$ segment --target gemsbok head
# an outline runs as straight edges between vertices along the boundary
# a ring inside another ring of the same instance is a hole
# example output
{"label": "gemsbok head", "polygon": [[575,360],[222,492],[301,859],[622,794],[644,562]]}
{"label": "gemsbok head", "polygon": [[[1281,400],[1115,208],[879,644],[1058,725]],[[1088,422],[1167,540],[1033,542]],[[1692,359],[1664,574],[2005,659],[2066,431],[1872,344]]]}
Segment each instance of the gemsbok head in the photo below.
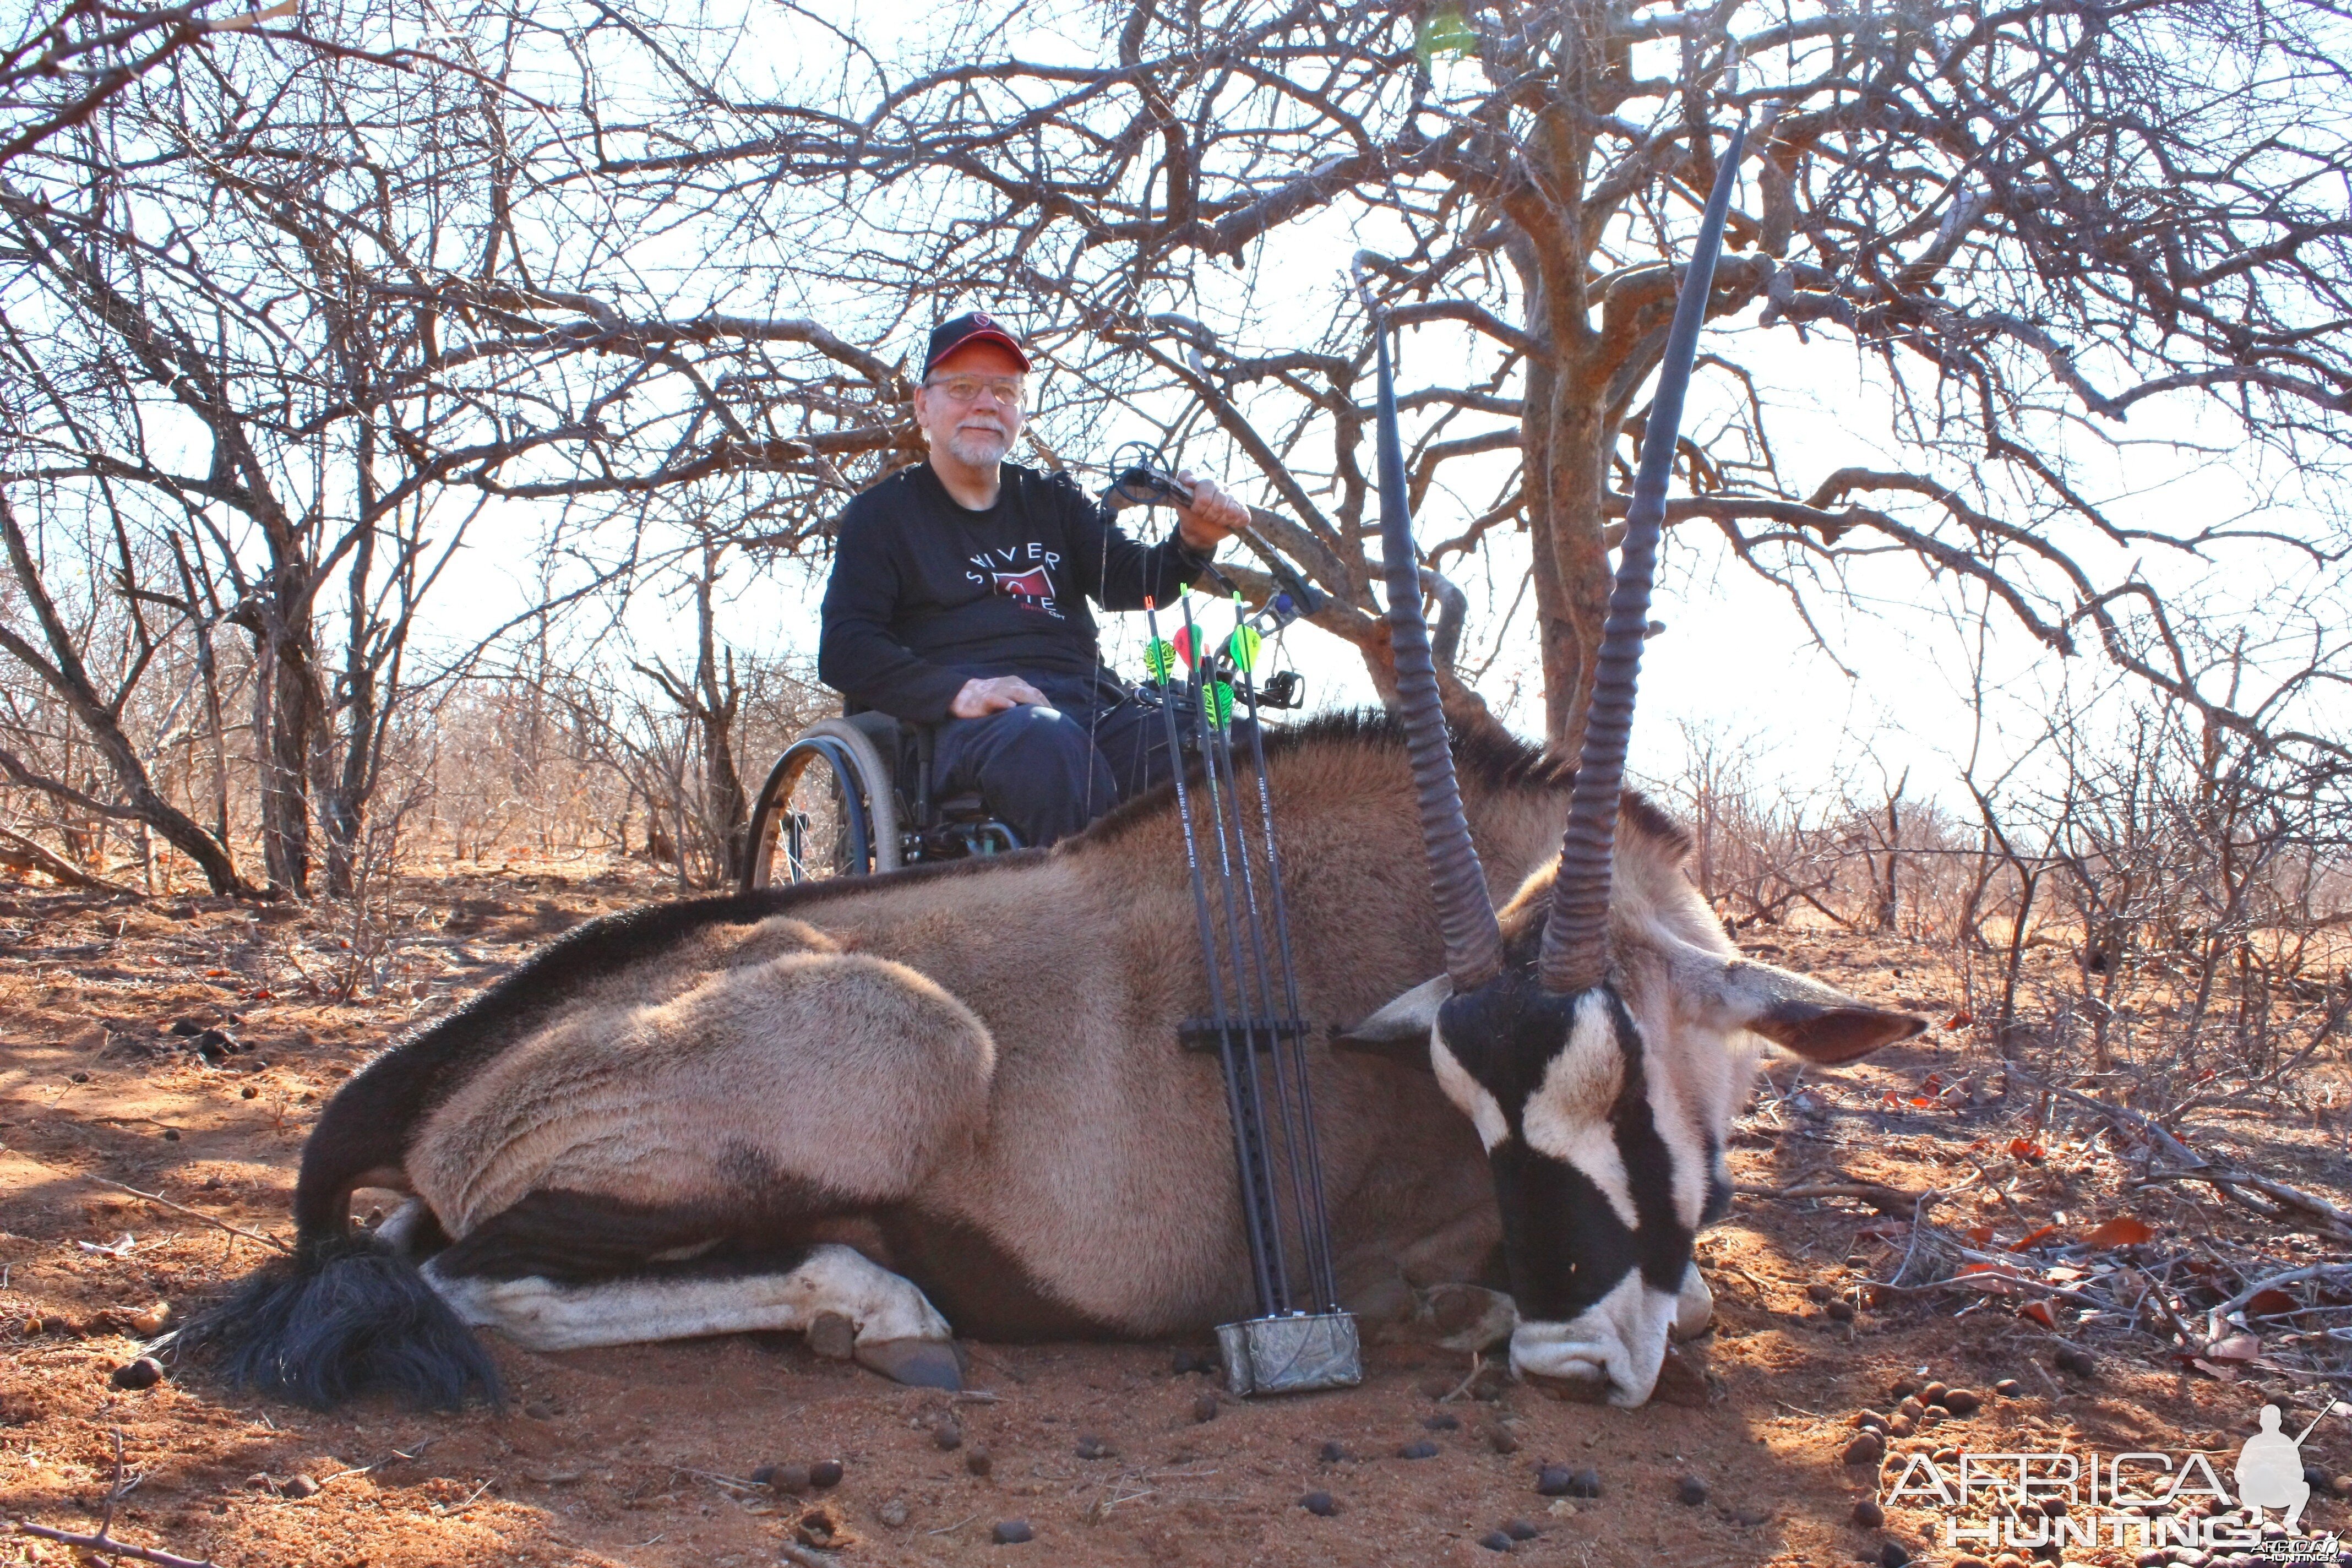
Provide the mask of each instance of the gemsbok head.
{"label": "gemsbok head", "polygon": [[1385,322],[1376,313],[1379,467],[1389,597],[1400,697],[1446,955],[1445,973],[1402,995],[1349,1033],[1360,1040],[1425,1038],[1441,1089],[1474,1123],[1491,1165],[1517,1322],[1510,1344],[1515,1372],[1582,1384],[1629,1407],[1650,1398],[1672,1333],[1704,1330],[1713,1301],[1692,1259],[1696,1230],[1727,1211],[1732,1194],[1723,1141],[1749,1085],[1761,1037],[1816,1063],[1843,1063],[1922,1030],[1923,1018],[1881,1010],[1803,976],[1742,958],[1682,868],[1687,838],[1622,783],[1666,483],[1742,136],[1735,136],[1708,205],[1669,335],[1610,603],[1561,853],[1496,920],[1461,807],[1421,605]]}

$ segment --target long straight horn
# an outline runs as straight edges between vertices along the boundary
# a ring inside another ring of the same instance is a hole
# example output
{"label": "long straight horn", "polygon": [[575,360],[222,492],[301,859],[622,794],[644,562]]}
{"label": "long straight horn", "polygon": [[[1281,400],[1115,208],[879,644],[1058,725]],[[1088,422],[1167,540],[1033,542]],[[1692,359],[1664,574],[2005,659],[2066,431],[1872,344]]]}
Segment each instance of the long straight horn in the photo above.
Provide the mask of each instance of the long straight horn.
{"label": "long straight horn", "polygon": [[1606,974],[1613,841],[1665,497],[1685,394],[1716,269],[1729,197],[1746,137],[1745,126],[1736,131],[1717,174],[1680,293],[1645,433],[1619,565],[1609,605],[1538,971],[1541,986],[1556,994],[1571,994],[1600,984]]}
{"label": "long straight horn", "polygon": [[1422,592],[1397,417],[1385,312],[1372,313],[1377,364],[1377,460],[1390,623],[1400,700],[1424,845],[1446,955],[1446,968],[1458,992],[1482,984],[1501,972],[1502,939],[1462,805],[1421,601]]}

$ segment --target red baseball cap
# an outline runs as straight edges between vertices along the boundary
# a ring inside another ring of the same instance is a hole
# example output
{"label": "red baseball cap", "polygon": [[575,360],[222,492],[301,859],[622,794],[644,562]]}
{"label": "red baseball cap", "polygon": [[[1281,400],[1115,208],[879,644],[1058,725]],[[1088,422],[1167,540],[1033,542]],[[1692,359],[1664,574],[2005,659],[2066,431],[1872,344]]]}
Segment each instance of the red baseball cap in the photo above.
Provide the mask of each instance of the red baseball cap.
{"label": "red baseball cap", "polygon": [[1032,367],[1024,345],[1001,320],[985,312],[969,312],[939,324],[930,333],[923,374],[927,378],[940,361],[959,348],[973,342],[993,342],[1011,352],[1019,361],[1024,373]]}

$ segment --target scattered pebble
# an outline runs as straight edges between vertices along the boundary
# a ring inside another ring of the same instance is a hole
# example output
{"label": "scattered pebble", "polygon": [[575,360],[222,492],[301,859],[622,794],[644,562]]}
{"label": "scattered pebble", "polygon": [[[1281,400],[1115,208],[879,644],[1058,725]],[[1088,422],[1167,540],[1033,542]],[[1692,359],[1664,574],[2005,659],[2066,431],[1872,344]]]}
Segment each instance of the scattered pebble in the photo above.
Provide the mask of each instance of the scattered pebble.
{"label": "scattered pebble", "polygon": [[1192,1418],[1198,1424],[1216,1419],[1221,1411],[1221,1404],[1213,1394],[1202,1393],[1193,1401]]}
{"label": "scattered pebble", "polygon": [[1808,1284],[1804,1289],[1806,1296],[1815,1303],[1826,1303],[1835,1299],[1837,1294],[1835,1287],[1825,1282],[1816,1281]]}
{"label": "scattered pebble", "polygon": [[297,1475],[282,1484],[279,1489],[284,1495],[298,1499],[304,1499],[317,1494],[321,1489],[320,1482],[306,1475]]}
{"label": "scattered pebble", "polygon": [[1898,1417],[1906,1418],[1916,1421],[1926,1413],[1926,1404],[1918,1398],[1914,1396],[1905,1398],[1897,1407],[1895,1414]]}
{"label": "scattered pebble", "polygon": [[1509,1552],[1513,1546],[1512,1539],[1502,1531],[1496,1530],[1481,1536],[1478,1541],[1478,1544],[1490,1551],[1500,1552]]}
{"label": "scattered pebble", "polygon": [[1974,1414],[1982,1406],[1982,1397],[1974,1391],[1967,1388],[1955,1388],[1946,1392],[1942,1401],[1945,1408],[1954,1416],[1965,1416]]}
{"label": "scattered pebble", "polygon": [[1890,1386],[1889,1397],[1899,1401],[1916,1394],[1925,1385],[1919,1379],[1906,1377],[1898,1380]]}
{"label": "scattered pebble", "polygon": [[1877,1465],[1884,1459],[1885,1451],[1884,1439],[1875,1430],[1864,1430],[1857,1435],[1846,1447],[1843,1455],[1843,1463],[1849,1465]]}
{"label": "scattered pebble", "polygon": [[175,1142],[181,1141],[181,1134],[178,1130],[166,1128],[161,1134],[163,1141]]}
{"label": "scattered pebble", "polygon": [[1349,1457],[1344,1446],[1335,1440],[1328,1440],[1321,1445],[1319,1451],[1319,1458],[1326,1463],[1338,1463],[1345,1460]]}
{"label": "scattered pebble", "polygon": [[1444,1375],[1423,1380],[1419,1386],[1421,1394],[1425,1397],[1432,1399],[1443,1398],[1453,1391],[1456,1384],[1457,1380]]}
{"label": "scattered pebble", "polygon": [[1452,1431],[1460,1429],[1461,1421],[1452,1414],[1441,1413],[1423,1418],[1422,1424],[1425,1429],[1432,1431]]}
{"label": "scattered pebble", "polygon": [[125,1319],[126,1325],[134,1332],[143,1337],[152,1337],[161,1332],[169,1321],[172,1310],[167,1303],[159,1301],[145,1309],[130,1314]]}
{"label": "scattered pebble", "polygon": [[894,1497],[882,1503],[877,1512],[877,1519],[885,1527],[895,1530],[902,1528],[907,1524],[909,1515],[908,1506],[903,1499]]}
{"label": "scattered pebble", "polygon": [[1946,1395],[1950,1392],[1949,1385],[1940,1381],[1927,1383],[1920,1392],[1918,1396],[1924,1405],[1944,1404]]}
{"label": "scattered pebble", "polygon": [[46,1326],[44,1320],[37,1315],[29,1315],[23,1321],[22,1332],[27,1338],[37,1337],[45,1331]]}
{"label": "scattered pebble", "polygon": [[1513,1541],[1521,1542],[1536,1539],[1540,1533],[1538,1528],[1531,1522],[1522,1519],[1515,1519],[1504,1523],[1503,1530]]}
{"label": "scattered pebble", "polygon": [[1909,1552],[1898,1542],[1889,1541],[1883,1545],[1878,1554],[1882,1568],[1904,1568],[1911,1560]]}
{"label": "scattered pebble", "polygon": [[1853,1322],[1856,1316],[1856,1310],[1852,1303],[1843,1300],[1832,1300],[1826,1304],[1824,1310],[1826,1316],[1835,1322]]}
{"label": "scattered pebble", "polygon": [[150,1388],[164,1380],[164,1373],[161,1363],[152,1357],[142,1356],[117,1367],[110,1375],[110,1383],[118,1389],[135,1391]]}
{"label": "scattered pebble", "polygon": [[824,1359],[847,1360],[853,1355],[856,1329],[852,1321],[843,1314],[827,1311],[819,1313],[805,1332],[805,1343],[812,1352]]}
{"label": "scattered pebble", "polygon": [[966,1452],[965,1468],[968,1473],[976,1478],[987,1478],[992,1474],[993,1461],[985,1447],[976,1446]]}
{"label": "scattered pebble", "polygon": [[932,1439],[937,1447],[944,1451],[952,1451],[961,1447],[963,1440],[963,1436],[960,1424],[950,1417],[940,1420],[932,1429]]}
{"label": "scattered pebble", "polygon": [[758,1484],[766,1485],[778,1491],[797,1494],[806,1492],[812,1487],[812,1468],[805,1464],[764,1465],[753,1471],[750,1479]]}
{"label": "scattered pebble", "polygon": [[240,1094],[241,1099],[249,1100],[257,1098],[258,1091],[256,1086],[248,1083],[241,1088]]}
{"label": "scattered pebble", "polygon": [[1708,1488],[1703,1479],[1695,1474],[1688,1474],[1680,1478],[1676,1483],[1675,1491],[1676,1500],[1685,1506],[1696,1507],[1705,1503],[1708,1497]]}
{"label": "scattered pebble", "polygon": [[1887,1423],[1886,1432],[1889,1436],[1902,1438],[1910,1436],[1917,1430],[1917,1425],[1912,1417],[1905,1415],[1897,1415]]}
{"label": "scattered pebble", "polygon": [[1402,1445],[1397,1451],[1397,1457],[1402,1459],[1415,1460],[1435,1458],[1439,1452],[1438,1446],[1423,1439]]}
{"label": "scattered pebble", "polygon": [[1034,1531],[1024,1520],[1013,1519],[1000,1521],[994,1525],[992,1533],[992,1543],[1001,1545],[1024,1543],[1034,1540]]}
{"label": "scattered pebble", "polygon": [[844,1466],[837,1460],[829,1459],[816,1462],[808,1468],[810,1484],[818,1489],[828,1489],[839,1484],[844,1478]]}
{"label": "scattered pebble", "polygon": [[69,1075],[70,1081],[77,1084],[87,1084],[89,1080],[89,1074],[85,1071],[78,1071]]}
{"label": "scattered pebble", "polygon": [[1079,1458],[1088,1460],[1098,1460],[1117,1457],[1117,1450],[1113,1445],[1099,1436],[1091,1435],[1082,1435],[1076,1441],[1075,1451]]}
{"label": "scattered pebble", "polygon": [[1338,1504],[1328,1491],[1316,1490],[1308,1492],[1301,1499],[1300,1506],[1312,1514],[1321,1517],[1332,1517],[1338,1510]]}
{"label": "scattered pebble", "polygon": [[2086,1378],[2095,1375],[2097,1368],[2096,1360],[2090,1352],[2074,1346],[2060,1346],[2053,1357],[2053,1364],[2061,1371]]}
{"label": "scattered pebble", "polygon": [[1852,1511],[1852,1520],[1856,1526],[1867,1530],[1874,1530],[1882,1527],[1885,1521],[1885,1514],[1882,1507],[1875,1500],[1865,1497],[1856,1501]]}
{"label": "scattered pebble", "polygon": [[1482,1436],[1490,1450],[1498,1455],[1509,1455],[1518,1451],[1520,1445],[1517,1437],[1498,1422],[1482,1428]]}
{"label": "scattered pebble", "polygon": [[1187,1347],[1179,1347],[1173,1351],[1171,1357],[1171,1371],[1176,1376],[1198,1373],[1213,1374],[1217,1371],[1218,1362],[1215,1354]]}
{"label": "scattered pebble", "polygon": [[1884,1433],[1888,1426],[1888,1418],[1874,1412],[1865,1410],[1858,1413],[1852,1420],[1852,1425],[1858,1429],[1872,1429]]}
{"label": "scattered pebble", "polygon": [[2005,1399],[2021,1397],[2022,1391],[2022,1384],[2016,1378],[2004,1378],[1996,1382],[1992,1386],[1993,1393]]}

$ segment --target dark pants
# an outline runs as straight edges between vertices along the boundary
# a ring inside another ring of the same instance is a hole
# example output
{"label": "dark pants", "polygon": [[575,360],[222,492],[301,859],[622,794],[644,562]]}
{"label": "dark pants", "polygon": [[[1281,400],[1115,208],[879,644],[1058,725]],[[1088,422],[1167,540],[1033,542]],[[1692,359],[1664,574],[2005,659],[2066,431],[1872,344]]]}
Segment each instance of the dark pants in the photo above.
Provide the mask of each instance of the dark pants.
{"label": "dark pants", "polygon": [[[1021,705],[974,720],[950,720],[936,731],[931,784],[937,797],[977,790],[992,815],[1009,825],[1025,845],[1043,846],[1076,832],[1115,805],[1169,778],[1167,721],[1161,710],[1108,685],[1068,677],[1026,678],[1052,700],[1053,706]],[[1247,725],[1235,721],[1235,741],[1246,747]],[[1180,712],[1180,729],[1191,733]]]}

